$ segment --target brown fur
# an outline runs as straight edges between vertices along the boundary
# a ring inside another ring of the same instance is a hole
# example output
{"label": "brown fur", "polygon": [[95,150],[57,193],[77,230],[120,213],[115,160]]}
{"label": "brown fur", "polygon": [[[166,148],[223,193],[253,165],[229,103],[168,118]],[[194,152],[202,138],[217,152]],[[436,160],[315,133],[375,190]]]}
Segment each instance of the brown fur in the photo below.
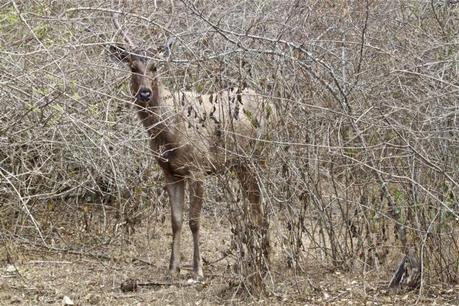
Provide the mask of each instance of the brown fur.
{"label": "brown fur", "polygon": [[[130,53],[118,46],[112,46],[112,55],[131,66],[131,92],[135,96],[138,115],[149,135],[151,149],[166,178],[166,188],[169,195],[171,206],[173,241],[169,271],[174,274],[180,270],[180,239],[183,217],[184,196],[185,182],[189,183],[190,200],[189,225],[193,235],[193,271],[196,277],[203,277],[199,243],[200,214],[203,200],[203,178],[207,174],[232,170],[236,172],[246,196],[251,204],[250,215],[255,224],[261,225],[263,216],[259,188],[254,175],[249,169],[248,160],[257,162],[260,148],[256,140],[260,135],[266,132],[268,115],[272,112],[272,107],[259,95],[249,89],[240,90],[236,89],[222,91],[211,95],[202,95],[188,91],[172,93],[161,84],[155,66],[150,63],[147,57],[139,52]],[[141,96],[146,93],[152,93],[147,98]]]}

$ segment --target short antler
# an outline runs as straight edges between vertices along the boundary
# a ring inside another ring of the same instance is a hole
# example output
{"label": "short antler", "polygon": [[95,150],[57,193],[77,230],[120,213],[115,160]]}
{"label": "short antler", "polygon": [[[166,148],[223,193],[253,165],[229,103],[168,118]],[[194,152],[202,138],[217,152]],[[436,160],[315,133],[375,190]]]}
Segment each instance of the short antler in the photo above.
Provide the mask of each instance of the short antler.
{"label": "short antler", "polygon": [[162,50],[160,51],[163,51],[166,58],[169,58],[171,56],[172,50],[172,46],[175,41],[175,37],[173,36],[172,36],[168,38],[164,45],[163,47],[162,45]]}

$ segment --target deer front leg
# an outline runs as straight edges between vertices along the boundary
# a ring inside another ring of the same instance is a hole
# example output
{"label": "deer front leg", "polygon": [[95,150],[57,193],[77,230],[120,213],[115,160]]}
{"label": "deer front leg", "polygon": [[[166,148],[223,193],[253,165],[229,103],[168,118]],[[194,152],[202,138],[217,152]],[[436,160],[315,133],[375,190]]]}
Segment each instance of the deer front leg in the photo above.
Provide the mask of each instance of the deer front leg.
{"label": "deer front leg", "polygon": [[195,279],[203,278],[202,263],[199,247],[199,239],[200,221],[200,217],[203,199],[203,185],[202,181],[190,181],[189,187],[190,189],[190,202],[189,221],[189,225],[192,233],[193,239],[193,275]]}
{"label": "deer front leg", "polygon": [[171,274],[176,274],[180,272],[180,248],[181,232],[183,220],[184,192],[185,186],[185,182],[183,178],[170,175],[166,177],[166,188],[168,192],[170,201],[171,209],[171,218],[173,238],[171,254],[170,261],[169,270]]}

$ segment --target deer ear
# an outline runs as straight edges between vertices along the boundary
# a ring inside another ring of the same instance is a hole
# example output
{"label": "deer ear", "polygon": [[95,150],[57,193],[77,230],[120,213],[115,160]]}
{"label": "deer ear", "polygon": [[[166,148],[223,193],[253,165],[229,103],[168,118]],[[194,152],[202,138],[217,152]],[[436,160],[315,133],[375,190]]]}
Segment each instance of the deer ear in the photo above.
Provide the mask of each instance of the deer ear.
{"label": "deer ear", "polygon": [[110,56],[113,57],[119,61],[123,62],[128,63],[131,61],[131,55],[122,45],[118,44],[111,44],[109,47]]}
{"label": "deer ear", "polygon": [[168,38],[164,45],[159,47],[158,50],[158,52],[160,52],[164,58],[168,59],[171,56],[173,43],[175,42],[175,37],[172,36]]}

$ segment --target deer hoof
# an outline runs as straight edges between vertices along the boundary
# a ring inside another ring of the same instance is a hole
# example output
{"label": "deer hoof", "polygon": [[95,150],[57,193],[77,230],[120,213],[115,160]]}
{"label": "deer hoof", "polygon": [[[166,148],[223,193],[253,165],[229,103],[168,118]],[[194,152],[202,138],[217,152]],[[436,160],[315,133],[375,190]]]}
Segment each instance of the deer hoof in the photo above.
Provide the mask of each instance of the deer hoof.
{"label": "deer hoof", "polygon": [[173,269],[169,269],[169,273],[168,273],[170,277],[174,278],[179,276],[180,274],[180,268],[175,268]]}
{"label": "deer hoof", "polygon": [[205,278],[204,277],[202,270],[198,270],[200,271],[194,271],[192,274],[193,279],[196,281],[201,281]]}

